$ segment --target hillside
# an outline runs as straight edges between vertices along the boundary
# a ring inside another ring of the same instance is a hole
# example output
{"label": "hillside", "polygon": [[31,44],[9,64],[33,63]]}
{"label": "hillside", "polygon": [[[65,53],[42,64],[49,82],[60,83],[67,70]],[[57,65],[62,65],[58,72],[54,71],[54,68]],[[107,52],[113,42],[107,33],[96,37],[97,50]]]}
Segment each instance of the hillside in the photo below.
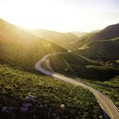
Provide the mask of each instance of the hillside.
{"label": "hillside", "polygon": [[92,94],[92,93],[85,89],[80,87],[75,87],[69,84],[65,84],[64,82],[61,82],[45,76],[38,75],[12,68],[10,66],[6,65],[1,65],[0,63],[0,118],[3,119],[32,119],[36,118],[38,119],[42,118],[43,119],[55,119],[59,118],[64,119],[78,119],[76,118],[84,119],[88,118],[95,119],[99,119],[99,117],[102,117],[100,108],[95,98]]}
{"label": "hillside", "polygon": [[95,37],[96,37],[97,40],[108,40],[114,38],[119,37],[119,23],[117,24],[111,25],[105,28],[98,33],[97,33]]}
{"label": "hillside", "polygon": [[[102,82],[108,82],[108,80],[112,79],[119,74],[119,53],[118,49],[119,43],[119,39],[118,35],[114,34],[109,37],[117,37],[109,40],[106,36],[100,40],[97,38],[102,37],[98,34],[105,33],[110,29],[110,27],[105,29],[101,31],[95,32],[85,35],[80,38],[71,33],[60,33],[51,31],[43,30],[39,30],[32,33],[23,29],[8,23],[3,20],[0,20],[0,96],[0,118],[5,119],[12,119],[16,117],[17,119],[33,118],[52,119],[70,119],[74,118],[75,119],[79,118],[84,119],[88,118],[95,119],[103,118],[100,108],[95,98],[90,91],[87,90],[80,87],[75,87],[71,85],[53,79],[46,76],[41,75],[37,75],[36,71],[34,68],[35,63],[41,58],[47,54],[61,52],[65,52],[70,49],[72,51],[64,54],[60,53],[57,55],[50,56],[48,61],[49,63],[49,68],[45,62],[42,64],[45,68],[49,69],[50,65],[53,70],[52,71],[56,72],[72,77],[80,77],[80,81],[81,80],[87,79],[91,81]],[[112,98],[116,98],[112,96],[113,89],[110,94]],[[115,91],[117,97],[118,97],[117,92],[119,91]],[[119,102],[115,99],[115,103]],[[116,78],[116,83],[118,80]]]}
{"label": "hillside", "polygon": [[111,25],[107,27],[102,30],[96,32],[92,32],[82,36],[83,37],[79,37],[81,38],[74,44],[73,44],[76,49],[81,49],[84,48],[82,49],[87,48],[87,45],[92,42],[98,40],[96,41],[103,40],[107,40],[112,39],[118,37],[119,37],[119,23],[117,24]]}
{"label": "hillside", "polygon": [[52,31],[41,29],[32,29],[34,30],[30,30],[30,34],[31,33],[37,36],[48,40],[63,47],[67,49],[75,49],[72,44],[73,44],[79,40],[79,37],[72,33],[71,32],[65,33],[58,32]]}
{"label": "hillside", "polygon": [[80,38],[81,37],[89,33],[87,32],[83,32],[75,31],[70,32],[72,33]]}
{"label": "hillside", "polygon": [[93,42],[88,44],[87,47],[88,48],[81,51],[78,52],[78,53],[83,55],[87,57],[92,59],[96,60],[100,61],[98,60],[107,61],[115,61],[119,59],[119,37],[109,40],[97,40]]}
{"label": "hillside", "polygon": [[77,118],[86,119],[84,118],[98,119],[99,117],[103,118],[101,110],[95,98],[91,92],[85,89],[80,87],[76,87],[53,79],[46,76],[39,75],[32,73],[35,71],[34,66],[37,61],[42,57],[49,53],[56,52],[63,52],[67,50],[47,40],[37,37],[21,28],[19,28],[0,19],[0,118],[3,119],[30,119],[36,118],[49,119],[59,119],[57,118],[66,119]]}
{"label": "hillside", "polygon": [[21,67],[28,70],[34,70],[34,66],[35,64],[40,58],[49,53],[55,52],[59,52],[66,51],[65,49],[51,42],[41,38],[37,37],[26,31],[18,27],[13,25],[6,22],[1,19],[0,22],[0,62],[3,63],[7,63],[13,65],[17,65],[15,66]]}
{"label": "hillside", "polygon": [[49,57],[50,61],[50,63],[51,67],[55,70],[53,71],[72,77],[78,77],[93,80],[91,81],[95,80],[99,80],[102,81],[109,80],[111,78],[116,77],[114,76],[119,75],[119,65],[116,65],[115,67],[115,63],[110,62],[104,63],[101,61],[97,61],[93,59],[91,59],[85,56],[81,55],[79,55],[75,52],[71,52],[71,53],[57,55],[51,56]]}
{"label": "hillside", "polygon": [[[54,71],[77,79],[83,82],[87,83],[93,87],[99,90],[105,94],[110,97],[110,99],[114,102],[117,107],[119,107],[119,97],[118,93],[119,83],[119,24],[115,24],[117,25],[112,25],[100,31],[95,32],[87,34],[81,37],[79,41],[74,44],[75,48],[79,50],[76,50],[66,54],[62,54],[51,56],[49,57],[50,61],[50,65],[54,70]],[[78,77],[80,77],[81,78],[76,78]]]}
{"label": "hillside", "polygon": [[[119,43],[119,37],[117,37],[119,35],[118,32],[118,26],[119,24],[115,24],[117,25],[112,25],[100,31],[96,31],[89,34],[84,35],[78,42],[80,41],[80,44],[76,44],[74,43],[73,46],[75,45],[75,48],[78,47],[76,48],[80,47],[80,49],[70,52],[72,53],[63,54],[52,56],[50,58],[51,67],[53,68],[55,72],[58,72],[67,75],[72,76],[76,76],[87,79],[96,80],[109,80],[109,79],[114,77],[117,75],[119,75],[119,49],[118,51]],[[110,35],[110,30],[111,32],[112,30],[112,35]],[[109,38],[115,37],[117,38],[115,38],[111,39]],[[98,40],[99,36],[101,36],[100,39],[99,38]],[[45,69],[46,67],[44,63]],[[105,37],[108,36],[108,38]],[[93,39],[96,38],[98,39]],[[109,35],[107,35],[108,33]]]}
{"label": "hillside", "polygon": [[[103,61],[105,60],[100,58],[98,59],[93,58],[91,59],[87,54],[84,56],[83,57],[84,53],[81,52],[80,55],[77,54],[77,52],[71,52],[71,53],[55,55],[49,57],[50,61],[50,66],[53,68],[54,72],[57,72],[69,77],[76,78],[74,79],[79,80],[82,82],[87,84],[96,89],[97,89],[102,92],[106,95],[110,97],[110,98],[114,103],[118,108],[119,106],[119,97],[118,93],[119,85],[119,59],[115,60],[109,60],[108,58],[108,61]],[[48,70],[50,70],[49,67],[48,68],[47,65],[41,65],[45,68],[47,67],[47,71]],[[116,54],[114,52],[112,56]],[[98,48],[98,52],[100,51]],[[89,51],[88,49],[87,52]],[[83,54],[82,56],[81,53]],[[102,55],[105,56],[107,55]],[[51,71],[53,72],[52,69]],[[112,58],[111,56],[110,58]],[[45,62],[43,63],[45,64]]]}

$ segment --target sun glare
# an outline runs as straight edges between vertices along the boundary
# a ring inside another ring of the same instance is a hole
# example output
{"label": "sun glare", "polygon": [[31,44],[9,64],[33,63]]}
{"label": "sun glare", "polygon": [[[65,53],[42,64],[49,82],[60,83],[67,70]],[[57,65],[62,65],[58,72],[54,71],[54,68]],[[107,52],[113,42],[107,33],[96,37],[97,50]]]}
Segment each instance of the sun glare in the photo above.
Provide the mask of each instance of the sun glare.
{"label": "sun glare", "polygon": [[[59,0],[55,1],[57,0],[21,0],[15,1],[17,0],[10,0],[12,1],[7,1],[6,4],[5,9],[4,7],[2,14],[3,12],[2,17],[9,22],[25,28],[42,28],[51,30],[62,31],[67,31],[72,29],[75,27],[82,27],[80,26],[76,26],[75,23],[75,22],[79,21],[77,22],[84,21],[80,18],[79,17],[78,19],[77,14],[83,14],[78,11],[78,13],[76,12],[77,10],[71,6],[66,6],[68,5],[64,3],[66,2],[59,2]],[[76,20],[76,16],[77,18]]]}
{"label": "sun glare", "polygon": [[[93,11],[87,10],[88,6],[84,7],[81,6],[77,8],[70,4],[67,4],[67,2],[62,0],[3,0],[0,10],[1,17],[9,22],[22,27],[27,28],[41,28],[50,30],[63,31],[79,30],[80,29],[83,31],[89,31],[98,27],[97,22],[99,22],[103,23],[103,25],[106,24],[107,18],[103,15],[98,14]],[[101,19],[99,18],[103,18],[103,22],[101,22]],[[81,0],[80,3],[82,3]]]}

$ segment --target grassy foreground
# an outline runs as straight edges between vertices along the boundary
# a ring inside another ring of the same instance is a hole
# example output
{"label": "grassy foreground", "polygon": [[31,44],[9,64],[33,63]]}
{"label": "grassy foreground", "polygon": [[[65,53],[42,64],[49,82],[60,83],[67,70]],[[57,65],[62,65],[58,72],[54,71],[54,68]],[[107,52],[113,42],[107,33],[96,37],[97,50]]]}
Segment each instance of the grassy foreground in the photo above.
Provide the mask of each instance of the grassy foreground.
{"label": "grassy foreground", "polygon": [[101,92],[108,96],[114,103],[117,107],[118,109],[119,107],[119,93],[118,95],[119,91],[119,76],[117,76],[107,81],[102,81],[104,82],[100,81],[91,81],[87,80],[89,81],[83,79],[81,79],[85,82],[86,81],[86,83],[89,83],[87,84],[97,89]]}
{"label": "grassy foreground", "polygon": [[38,75],[12,68],[10,66],[6,65],[0,65],[0,118],[3,119],[73,119],[96,119],[103,118],[101,114],[101,111],[99,106],[95,98],[92,94],[92,93],[85,89],[80,87],[75,87],[69,84],[64,83],[45,76]]}

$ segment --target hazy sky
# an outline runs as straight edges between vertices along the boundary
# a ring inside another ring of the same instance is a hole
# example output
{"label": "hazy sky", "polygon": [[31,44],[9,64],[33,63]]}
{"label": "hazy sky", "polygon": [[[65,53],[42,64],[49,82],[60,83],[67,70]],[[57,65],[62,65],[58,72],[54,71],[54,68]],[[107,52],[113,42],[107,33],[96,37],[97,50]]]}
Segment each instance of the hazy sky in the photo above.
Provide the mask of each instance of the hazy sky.
{"label": "hazy sky", "polygon": [[29,28],[42,28],[51,30],[62,31],[89,31],[98,30],[103,28],[111,24],[114,24],[119,22],[119,0],[0,0],[0,18],[2,18],[8,21],[17,25]]}

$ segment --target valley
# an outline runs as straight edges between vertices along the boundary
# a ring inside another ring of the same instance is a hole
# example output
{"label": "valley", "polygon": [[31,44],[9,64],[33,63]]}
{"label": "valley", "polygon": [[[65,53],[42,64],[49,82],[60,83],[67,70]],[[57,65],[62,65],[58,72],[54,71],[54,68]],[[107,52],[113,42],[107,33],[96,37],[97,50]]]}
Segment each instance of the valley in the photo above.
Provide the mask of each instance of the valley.
{"label": "valley", "polygon": [[[113,25],[109,26],[103,30],[90,33],[83,34],[82,36],[76,36],[73,32],[69,33],[62,33],[40,29],[35,31],[29,31],[8,23],[0,18],[0,89],[0,118],[5,119],[11,117],[8,119],[13,119],[14,114],[18,119],[22,118],[25,119],[25,115],[29,118],[33,118],[33,115],[38,118],[41,116],[43,118],[55,119],[59,118],[64,119],[72,119],[70,118],[79,119],[79,118],[84,119],[88,118],[95,119],[104,118],[104,114],[101,109],[97,101],[98,100],[90,91],[94,89],[90,88],[84,89],[82,86],[78,85],[78,80],[104,93],[111,99],[118,108],[119,106],[119,94],[119,77],[118,79],[119,71],[119,50],[118,52],[119,41],[118,24]],[[35,64],[41,59],[46,56],[48,56],[47,61],[48,65],[44,61],[41,66],[49,72],[49,76],[45,76],[34,68]],[[53,79],[58,77],[52,75],[56,73],[63,75],[59,78],[62,79],[65,77],[67,81],[69,80],[67,76],[72,78],[76,80],[75,85],[68,84],[64,82],[57,80]],[[112,116],[114,119],[118,119],[118,116],[115,118]],[[54,78],[48,77],[53,76]]]}

